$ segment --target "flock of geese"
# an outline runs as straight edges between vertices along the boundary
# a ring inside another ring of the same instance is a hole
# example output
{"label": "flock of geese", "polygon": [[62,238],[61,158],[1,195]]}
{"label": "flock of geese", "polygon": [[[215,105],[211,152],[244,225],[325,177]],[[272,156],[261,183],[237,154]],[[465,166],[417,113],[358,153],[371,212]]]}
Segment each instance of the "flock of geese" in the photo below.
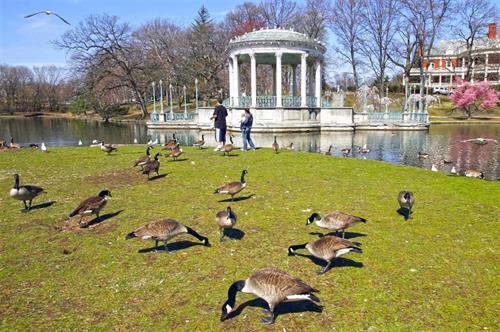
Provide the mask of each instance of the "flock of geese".
{"label": "flock of geese", "polygon": [[[233,282],[228,289],[226,301],[222,304],[220,321],[223,321],[231,317],[236,305],[236,296],[238,292],[250,293],[266,301],[269,308],[268,312],[269,316],[260,321],[264,324],[272,324],[276,317],[275,310],[276,306],[283,302],[306,300],[314,302],[321,302],[315,294],[318,290],[284,271],[274,268],[260,269],[246,279]],[[320,275],[326,273],[335,259],[351,252],[362,254],[361,243],[344,238],[346,229],[358,224],[368,222],[365,218],[338,211],[334,211],[322,216],[315,211],[306,221],[306,225],[315,224],[329,233],[316,240],[301,244],[296,244],[288,246],[288,255],[293,256],[298,255],[297,251],[306,250],[313,256],[326,262],[324,267],[316,272]],[[170,218],[165,218],[140,227],[126,235],[125,240],[136,238],[155,241],[155,249],[161,241],[165,252],[172,252],[167,245],[168,241],[181,234],[189,234],[198,240],[205,246],[211,246],[209,239],[190,227]],[[111,194],[110,190],[101,190],[98,195],[85,199],[70,213],[69,217],[80,216],[79,223],[80,227],[86,227],[89,223],[83,221],[87,216],[94,215],[98,218],[101,211],[106,205]],[[14,174],[14,187],[10,191],[10,196],[15,199],[23,201],[26,211],[31,209],[33,199],[46,191],[42,187],[31,185],[21,185],[19,174]],[[150,178],[151,173],[159,174],[161,152],[156,153],[151,159],[151,151],[158,142],[150,141],[147,146],[145,154],[134,161],[133,167],[140,167],[142,172]],[[229,206],[215,214],[215,221],[220,233],[219,242],[224,242],[225,231],[234,227],[237,221],[236,212]],[[232,202],[236,195],[246,188],[245,177],[249,172],[243,168],[239,181],[228,182],[214,190],[214,194],[230,195]],[[396,197],[405,219],[411,218],[415,198],[413,193],[409,191],[401,191]],[[169,151],[167,155],[175,161],[183,152],[174,134],[172,139],[163,145],[162,151]],[[110,144],[95,141],[93,146],[99,146],[101,150],[107,154],[115,153],[119,150]],[[235,148],[230,135],[230,142],[220,150],[226,155]],[[274,152],[278,153],[280,148],[275,137],[271,147]],[[192,145],[199,148],[205,144],[204,136]],[[367,151],[367,146],[360,147],[360,152]],[[285,148],[293,150],[293,143]],[[331,154],[331,146],[326,154]]]}

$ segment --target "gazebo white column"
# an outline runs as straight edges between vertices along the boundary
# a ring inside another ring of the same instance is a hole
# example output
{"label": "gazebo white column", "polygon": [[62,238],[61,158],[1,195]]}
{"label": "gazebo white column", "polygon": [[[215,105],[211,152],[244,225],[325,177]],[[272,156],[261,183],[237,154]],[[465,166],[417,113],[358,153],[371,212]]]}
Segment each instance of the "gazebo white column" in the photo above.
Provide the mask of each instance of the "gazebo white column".
{"label": "gazebo white column", "polygon": [[316,62],[315,81],[315,87],[316,105],[317,107],[321,107],[321,63],[318,59]]}
{"label": "gazebo white column", "polygon": [[276,82],[276,107],[282,107],[282,57],[282,53],[277,51],[276,56],[276,74],[275,78]]}
{"label": "gazebo white column", "polygon": [[232,58],[233,66],[232,65],[233,73],[233,77],[232,81],[233,89],[232,88],[233,94],[234,99],[233,97],[234,106],[239,106],[239,76],[238,59],[236,55],[235,54]]}
{"label": "gazebo white column", "polygon": [[251,87],[252,107],[256,107],[257,105],[257,99],[256,92],[257,94],[256,75],[256,64],[255,53],[250,53],[251,67]]}
{"label": "gazebo white column", "polygon": [[233,82],[234,78],[233,67],[233,62],[232,57],[229,62],[228,68],[229,70],[229,91],[230,103],[231,107],[233,105],[234,95],[234,89]]}
{"label": "gazebo white column", "polygon": [[306,107],[307,105],[307,100],[306,96],[307,90],[306,91],[307,71],[307,65],[306,61],[308,54],[304,52],[301,56],[301,107]]}

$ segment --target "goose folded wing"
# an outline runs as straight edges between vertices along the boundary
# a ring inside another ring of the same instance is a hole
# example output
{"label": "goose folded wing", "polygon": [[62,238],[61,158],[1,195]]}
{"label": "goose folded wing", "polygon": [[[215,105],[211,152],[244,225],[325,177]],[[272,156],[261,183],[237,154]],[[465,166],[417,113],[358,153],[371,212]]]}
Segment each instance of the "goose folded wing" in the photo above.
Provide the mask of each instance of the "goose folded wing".
{"label": "goose folded wing", "polygon": [[25,185],[21,187],[25,188],[29,193],[34,194],[38,194],[43,192],[45,190],[42,188],[37,186],[31,185]]}
{"label": "goose folded wing", "polygon": [[71,214],[72,215],[80,214],[85,212],[86,211],[92,211],[98,208],[104,202],[104,198],[102,197],[96,196],[98,197],[92,197],[88,198],[81,203]]}

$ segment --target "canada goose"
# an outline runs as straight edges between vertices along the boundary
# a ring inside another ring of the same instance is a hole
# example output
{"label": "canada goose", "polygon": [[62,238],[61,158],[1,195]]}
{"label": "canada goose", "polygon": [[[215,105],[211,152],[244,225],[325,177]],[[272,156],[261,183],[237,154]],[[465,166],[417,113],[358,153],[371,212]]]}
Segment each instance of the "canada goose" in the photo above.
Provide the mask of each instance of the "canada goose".
{"label": "canada goose", "polygon": [[7,143],[3,140],[0,140],[0,150],[6,149],[7,148],[5,143]]}
{"label": "canada goose", "polygon": [[407,209],[408,211],[408,218],[412,218],[411,215],[412,214],[411,210],[415,200],[413,192],[409,191],[401,191],[398,195],[398,202],[401,208],[403,209]]}
{"label": "canada goose", "polygon": [[18,144],[14,143],[14,140],[12,136],[10,139],[10,144],[9,148],[12,149],[20,149],[21,146]]}
{"label": "canada goose", "polygon": [[422,159],[424,159],[428,158],[429,155],[427,155],[429,154],[421,151],[418,152],[418,157]]}
{"label": "canada goose", "polygon": [[159,177],[159,171],[160,163],[158,157],[162,154],[158,153],[157,152],[153,160],[149,160],[143,167],[143,174],[147,174],[148,178],[149,180],[150,178],[150,173],[155,172]]}
{"label": "canada goose", "polygon": [[220,320],[223,321],[227,319],[229,315],[234,309],[236,302],[236,295],[238,291],[252,294],[266,301],[269,307],[270,316],[260,320],[264,324],[272,324],[275,320],[275,309],[278,303],[304,300],[308,300],[320,303],[320,299],[312,293],[319,291],[299,279],[294,277],[283,271],[273,268],[267,268],[259,270],[245,280],[239,280],[235,282],[229,287],[227,299],[222,306],[222,312]]}
{"label": "canada goose", "polygon": [[106,146],[102,140],[101,143],[101,147],[100,145],[101,150],[105,152],[109,155],[111,152],[116,151],[117,151],[117,148],[112,146],[111,144],[106,144]]}
{"label": "canada goose", "polygon": [[209,239],[206,237],[202,236],[192,229],[172,219],[165,219],[156,221],[141,227],[128,234],[125,239],[140,238],[144,240],[150,239],[155,241],[155,247],[157,247],[159,241],[163,241],[165,251],[168,252],[167,242],[174,237],[180,234],[187,233],[193,236],[202,242],[206,246],[210,246]]}
{"label": "canada goose", "polygon": [[79,140],[78,142],[78,146],[83,146],[83,144],[82,140]]}
{"label": "canada goose", "polygon": [[464,174],[467,177],[475,178],[484,179],[484,173],[480,171],[471,169],[470,170],[466,170]]}
{"label": "canada goose", "polygon": [[274,140],[272,144],[272,150],[276,153],[280,152],[279,151],[279,144],[277,142],[276,136],[274,136]]}
{"label": "canada goose", "polygon": [[224,233],[224,229],[228,229],[233,228],[236,222],[237,217],[236,216],[230,207],[229,206],[223,211],[219,211],[216,215],[216,222],[218,225],[220,229],[220,242],[223,242]]}
{"label": "canada goose", "polygon": [[342,149],[341,150],[341,151],[344,157],[348,157],[351,152],[351,148],[344,148]]}
{"label": "canada goose", "polygon": [[342,231],[342,238],[346,237],[345,236],[345,230],[349,227],[357,224],[361,222],[366,223],[367,220],[364,218],[347,214],[339,211],[335,211],[330,213],[323,217],[321,217],[318,213],[314,213],[307,219],[306,226],[316,221],[316,226],[323,228],[338,232],[338,231]]}
{"label": "canada goose", "polygon": [[82,223],[83,218],[87,215],[95,214],[97,218],[99,218],[99,214],[101,210],[105,207],[107,203],[108,197],[112,197],[110,190],[103,190],[96,196],[90,197],[86,199],[76,208],[70,213],[69,217],[72,217],[76,215],[80,215],[79,225],[82,227],[86,225]]}
{"label": "canada goose", "polygon": [[222,150],[224,155],[226,155],[226,153],[229,157],[231,151],[234,150],[234,143],[232,137],[234,136],[230,135],[229,138],[229,139],[231,143],[226,144],[220,149]]}
{"label": "canada goose", "polygon": [[241,177],[239,182],[237,181],[226,183],[214,191],[214,194],[227,194],[231,195],[231,199],[233,202],[234,198],[234,194],[235,195],[241,191],[246,187],[246,183],[244,178],[247,173],[248,173],[246,169],[244,169],[241,174]]}
{"label": "canada goose", "polygon": [[443,161],[442,159],[443,164],[451,164],[452,162],[452,161],[444,159]]}
{"label": "canada goose", "polygon": [[329,151],[325,152],[325,155],[331,156],[332,155],[332,151],[331,151],[333,147],[334,146],[330,145],[328,150]]}
{"label": "canada goose", "polygon": [[432,164],[431,167],[431,171],[436,172],[438,172],[438,170],[436,166],[434,165],[436,164]]}
{"label": "canada goose", "polygon": [[42,152],[48,152],[48,148],[46,146],[44,142],[42,142],[41,149]]}
{"label": "canada goose", "polygon": [[142,171],[143,169],[144,171],[144,165],[148,163],[149,162],[151,158],[150,154],[150,150],[153,148],[150,146],[148,146],[146,150],[146,155],[144,155],[136,159],[135,163],[133,167],[140,166]]}
{"label": "canada goose", "polygon": [[168,154],[168,157],[172,157],[174,159],[172,160],[177,160],[178,157],[183,154],[183,150],[180,147],[178,143],[174,149],[173,149],[171,153]]}
{"label": "canada goose", "polygon": [[292,144],[294,144],[292,141],[288,147],[285,148],[290,151],[294,151],[295,149],[294,145]]}
{"label": "canada goose", "polygon": [[359,152],[364,153],[369,153],[370,151],[371,150],[367,148],[367,144],[364,144],[363,147],[360,147]]}
{"label": "canada goose", "polygon": [[457,175],[458,173],[455,167],[456,166],[452,166],[450,173],[453,175]]}
{"label": "canada goose", "polygon": [[293,245],[288,248],[288,254],[291,256],[296,255],[295,251],[299,249],[306,249],[315,257],[325,260],[327,264],[324,268],[317,271],[317,274],[323,274],[329,269],[332,262],[336,257],[339,257],[352,251],[358,253],[362,253],[362,251],[359,247],[360,243],[341,238],[332,235],[328,235],[320,238],[320,239],[300,245]]}
{"label": "canada goose", "polygon": [[[40,194],[45,192],[43,188],[37,186],[31,185],[27,185],[19,186],[19,175],[14,173],[14,185],[10,192],[10,197],[18,200],[22,200],[26,209],[29,211],[32,205],[32,200]],[[29,201],[29,205],[26,204],[26,201]]]}
{"label": "canada goose", "polygon": [[168,141],[168,142],[164,144],[164,149],[168,150],[172,150],[176,147],[177,143],[176,135],[177,134],[173,133],[173,139]]}
{"label": "canada goose", "polygon": [[35,143],[30,143],[29,146],[31,148],[39,148],[39,145]]}
{"label": "canada goose", "polygon": [[202,140],[199,140],[194,143],[193,142],[193,146],[195,146],[201,149],[204,144],[205,144],[204,135],[205,134],[202,134],[201,139]]}

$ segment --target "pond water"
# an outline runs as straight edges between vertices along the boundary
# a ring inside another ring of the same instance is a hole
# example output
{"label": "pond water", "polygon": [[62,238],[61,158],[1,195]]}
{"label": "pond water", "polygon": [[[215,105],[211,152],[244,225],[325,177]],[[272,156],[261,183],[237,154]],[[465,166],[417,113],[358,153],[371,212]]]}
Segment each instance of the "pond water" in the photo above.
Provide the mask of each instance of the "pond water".
{"label": "pond water", "polygon": [[[293,142],[296,150],[315,152],[326,152],[332,144],[332,155],[341,156],[341,148],[366,145],[370,151],[364,154],[354,152],[353,157],[370,159],[428,168],[434,163],[440,171],[449,172],[453,164],[458,170],[475,169],[483,171],[488,179],[500,179],[500,143],[491,142],[485,145],[477,145],[463,140],[480,137],[500,140],[500,125],[478,125],[433,125],[429,131],[367,131],[347,132],[291,133],[276,134],[279,146],[287,146]],[[117,144],[131,144],[135,137],[141,144],[157,137],[161,143],[171,138],[174,131],[181,145],[190,145],[205,133],[206,146],[215,146],[213,131],[187,130],[148,130],[144,125],[107,123],[88,120],[73,120],[39,117],[35,118],[0,118],[0,139],[9,140],[11,136],[22,145],[44,142],[49,146],[76,146],[80,138],[86,146],[94,139]],[[253,133],[253,138],[257,146],[270,147],[274,138],[274,134]],[[234,144],[241,146],[241,137],[239,133],[234,133]],[[430,155],[427,159],[418,159],[418,151],[424,151]],[[451,161],[446,165],[443,160]]]}

